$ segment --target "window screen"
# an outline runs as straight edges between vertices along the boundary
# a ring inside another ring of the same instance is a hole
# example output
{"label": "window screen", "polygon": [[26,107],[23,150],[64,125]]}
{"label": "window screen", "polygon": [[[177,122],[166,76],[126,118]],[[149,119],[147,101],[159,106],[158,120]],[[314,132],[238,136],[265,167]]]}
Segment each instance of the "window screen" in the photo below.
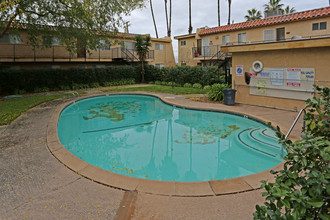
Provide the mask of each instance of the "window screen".
{"label": "window screen", "polygon": [[326,30],[327,28],[327,22],[321,22],[320,25],[320,30]]}
{"label": "window screen", "polygon": [[312,27],[313,32],[315,30],[319,30],[319,23],[314,23],[313,22]]}
{"label": "window screen", "polygon": [[263,37],[264,41],[275,41],[275,29],[266,29],[268,30],[264,30],[264,35]]}
{"label": "window screen", "polygon": [[246,33],[240,33],[242,34],[238,34],[238,41],[239,43],[243,43],[246,42]]}
{"label": "window screen", "polygon": [[155,44],[155,49],[158,50],[164,50],[164,44]]}
{"label": "window screen", "polygon": [[222,44],[225,45],[229,43],[230,43],[230,35],[224,35],[226,36],[222,36]]}

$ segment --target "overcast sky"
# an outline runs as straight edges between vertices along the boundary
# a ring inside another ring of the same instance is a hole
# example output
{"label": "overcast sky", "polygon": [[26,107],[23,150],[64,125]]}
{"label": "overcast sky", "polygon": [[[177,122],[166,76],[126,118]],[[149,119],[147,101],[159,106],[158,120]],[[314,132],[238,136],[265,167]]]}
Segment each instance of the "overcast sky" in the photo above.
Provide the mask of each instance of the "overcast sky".
{"label": "overcast sky", "polygon": [[[193,33],[199,28],[204,26],[213,27],[217,26],[217,0],[191,0],[192,4],[192,21]],[[189,18],[188,4],[190,0],[172,0],[172,37],[175,57],[177,57],[178,44],[176,40],[173,39],[174,36],[188,34]],[[133,11],[130,17],[126,18],[129,20],[131,25],[129,29],[129,33],[145,34],[149,33],[152,37],[156,37],[149,5],[149,0],[147,0],[147,4],[145,9]],[[256,8],[259,10],[263,11],[263,5],[270,0],[232,0],[232,5],[231,7],[232,11],[231,20],[237,23],[245,21],[244,17],[249,9]],[[290,5],[290,7],[295,7],[297,12],[329,6],[329,0],[284,0],[280,1],[285,5]],[[163,37],[167,35],[165,13],[164,4],[164,0],[152,0],[153,6],[158,32],[159,37]],[[221,2],[220,8],[221,20],[221,25],[226,25],[228,17],[228,0],[220,0]]]}

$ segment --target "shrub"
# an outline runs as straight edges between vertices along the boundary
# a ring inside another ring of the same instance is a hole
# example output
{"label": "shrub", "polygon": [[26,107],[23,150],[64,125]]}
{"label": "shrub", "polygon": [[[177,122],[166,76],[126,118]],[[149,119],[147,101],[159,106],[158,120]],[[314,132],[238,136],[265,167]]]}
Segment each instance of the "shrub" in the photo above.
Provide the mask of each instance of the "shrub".
{"label": "shrub", "polygon": [[91,88],[99,88],[100,86],[100,84],[96,82],[94,83],[92,83],[88,86]]}
{"label": "shrub", "polygon": [[206,86],[205,85],[203,89],[206,90],[210,90],[211,88],[211,86],[207,85]]}
{"label": "shrub", "polygon": [[190,83],[185,83],[183,87],[188,88],[192,88],[192,84]]}
{"label": "shrub", "polygon": [[204,87],[199,83],[194,83],[192,87],[197,89],[201,89]]}
{"label": "shrub", "polygon": [[307,112],[304,118],[305,124],[303,128],[302,139],[292,143],[291,139],[287,141],[277,126],[277,135],[288,153],[284,158],[284,169],[279,171],[271,171],[271,173],[276,175],[275,183],[263,181],[261,186],[265,191],[262,195],[267,198],[263,206],[256,205],[256,212],[253,214],[255,219],[329,219],[329,201],[330,189],[329,185],[330,173],[330,151],[329,118],[330,116],[329,87],[315,87],[320,96],[306,101],[307,107]]}
{"label": "shrub", "polygon": [[48,89],[50,88],[44,87],[40,88],[35,88],[34,91],[36,93],[47,92],[51,91]]}
{"label": "shrub", "polygon": [[61,90],[70,90],[71,89],[70,86],[62,85],[60,85],[59,88]]}
{"label": "shrub", "polygon": [[161,85],[161,81],[155,81],[156,86],[157,85]]}
{"label": "shrub", "polygon": [[225,98],[224,97],[223,89],[231,88],[231,86],[227,84],[220,84],[216,83],[211,86],[211,88],[208,93],[208,99],[214,101],[221,101]]}
{"label": "shrub", "polygon": [[151,81],[149,82],[147,83],[149,84],[156,84],[152,81]]}

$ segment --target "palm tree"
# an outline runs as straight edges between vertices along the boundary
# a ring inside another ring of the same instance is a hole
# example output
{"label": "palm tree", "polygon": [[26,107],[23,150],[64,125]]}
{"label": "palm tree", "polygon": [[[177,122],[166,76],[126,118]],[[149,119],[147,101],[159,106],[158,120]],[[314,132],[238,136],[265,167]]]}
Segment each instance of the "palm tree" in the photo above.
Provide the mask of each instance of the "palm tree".
{"label": "palm tree", "polygon": [[220,0],[218,0],[218,26],[220,27],[221,26],[220,23]]}
{"label": "palm tree", "polygon": [[281,0],[269,0],[269,3],[268,4],[264,4],[264,11],[267,12],[273,12],[278,10],[282,10],[282,7],[285,5],[281,4]]}
{"label": "palm tree", "polygon": [[283,11],[282,9],[282,14],[290,14],[295,12],[296,11],[294,7],[290,8],[290,6],[287,6]]}
{"label": "palm tree", "polygon": [[228,0],[229,8],[228,21],[228,23],[226,24],[230,25],[231,11],[231,0]]}
{"label": "palm tree", "polygon": [[138,56],[141,63],[142,70],[141,74],[142,78],[141,77],[141,82],[144,83],[144,78],[145,72],[144,67],[144,63],[146,59],[147,55],[149,52],[149,48],[151,45],[151,38],[148,34],[144,39],[141,35],[137,35],[135,38],[135,48]]}
{"label": "palm tree", "polygon": [[172,10],[172,0],[170,0],[170,7],[169,22],[168,37],[171,37],[171,24]]}
{"label": "palm tree", "polygon": [[246,21],[251,21],[258,20],[262,18],[261,12],[255,8],[254,8],[250,10],[248,10],[248,15],[245,16]]}
{"label": "palm tree", "polygon": [[152,1],[153,0],[150,0],[150,7],[152,15],[154,26],[157,39],[158,37],[158,33],[156,24],[153,10]]}
{"label": "palm tree", "polygon": [[191,0],[189,0],[189,26],[188,30],[189,34],[192,34],[192,30],[193,30],[191,23]]}
{"label": "palm tree", "polygon": [[166,20],[167,32],[169,29],[168,15],[167,8],[167,0],[164,0],[165,6],[165,12]]}
{"label": "palm tree", "polygon": [[171,37],[171,23],[172,7],[172,0],[170,0],[170,10],[169,14],[170,13],[168,17],[167,2],[167,0],[164,0],[165,6],[165,14],[166,18],[167,32],[167,36],[170,37]]}

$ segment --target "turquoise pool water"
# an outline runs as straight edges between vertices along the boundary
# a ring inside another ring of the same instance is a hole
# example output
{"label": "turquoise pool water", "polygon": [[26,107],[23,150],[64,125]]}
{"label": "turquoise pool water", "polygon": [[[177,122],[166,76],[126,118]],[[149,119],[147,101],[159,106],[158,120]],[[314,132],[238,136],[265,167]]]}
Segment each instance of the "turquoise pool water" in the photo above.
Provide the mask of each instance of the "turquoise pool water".
{"label": "turquoise pool water", "polygon": [[184,182],[218,180],[243,176],[264,171],[277,165],[282,161],[281,157],[282,147],[278,142],[273,130],[258,122],[236,115],[224,113],[183,109],[166,104],[159,99],[151,96],[137,95],[110,95],[84,99],[71,104],[62,111],[58,124],[58,132],[59,138],[64,147],[81,159],[93,165],[119,174],[146,179]]}

